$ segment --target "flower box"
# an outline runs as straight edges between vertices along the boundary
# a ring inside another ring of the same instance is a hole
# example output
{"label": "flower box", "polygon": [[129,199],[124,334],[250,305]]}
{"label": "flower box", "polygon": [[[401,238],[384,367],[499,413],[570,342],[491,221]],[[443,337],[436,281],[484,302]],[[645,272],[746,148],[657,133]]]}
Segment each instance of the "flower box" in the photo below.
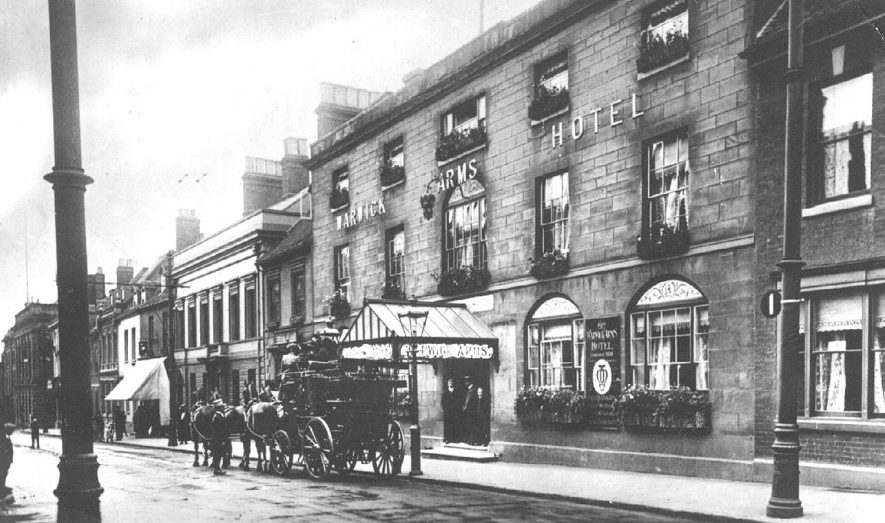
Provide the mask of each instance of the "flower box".
{"label": "flower box", "polygon": [[380,169],[380,176],[382,188],[390,187],[404,180],[405,174],[404,166],[400,165],[391,164],[388,162],[384,162]]}
{"label": "flower box", "polygon": [[637,237],[637,256],[643,259],[656,259],[679,255],[687,252],[691,244],[691,240],[690,233],[686,225],[680,227],[666,226],[656,227],[652,229],[647,233]]}
{"label": "flower box", "polygon": [[551,252],[545,253],[538,259],[530,259],[531,265],[530,270],[530,274],[536,278],[540,279],[553,277],[567,273],[569,269],[569,261],[568,254],[557,249]]}
{"label": "flower box", "polygon": [[484,127],[476,127],[468,129],[460,130],[455,130],[439,138],[436,149],[436,160],[440,162],[449,160],[467,151],[478,147],[486,143],[487,139],[486,131]]}
{"label": "flower box", "polygon": [[637,72],[642,73],[647,73],[666,65],[679,61],[690,54],[689,39],[687,34],[680,32],[671,32],[664,37],[645,31],[642,36],[640,47],[640,55],[637,61]]}
{"label": "flower box", "polygon": [[525,387],[517,396],[514,407],[517,418],[520,423],[526,425],[559,425],[578,426],[586,424],[587,415],[586,410],[586,397],[584,393],[566,389],[556,389],[544,387]]}
{"label": "flower box", "polygon": [[291,316],[289,322],[291,326],[298,327],[303,326],[305,321],[305,316],[303,315],[294,315],[296,316]]}
{"label": "flower box", "polygon": [[330,194],[329,201],[329,205],[330,209],[334,210],[339,209],[345,207],[349,205],[349,192],[347,189],[343,189],[339,190],[335,188],[333,188]]}
{"label": "flower box", "polygon": [[382,286],[381,295],[381,299],[387,299],[400,300],[404,299],[404,292],[402,288],[397,280],[389,280]]}
{"label": "flower box", "polygon": [[566,88],[559,88],[549,89],[543,86],[539,86],[538,92],[528,107],[528,115],[531,121],[540,121],[552,115],[563,111],[569,107],[569,90]]}
{"label": "flower box", "polygon": [[446,269],[441,275],[435,276],[438,282],[438,291],[440,295],[445,296],[459,295],[484,289],[487,287],[490,280],[490,275],[488,270],[482,267],[478,268],[473,266],[463,266],[458,268]]}
{"label": "flower box", "polygon": [[626,429],[630,431],[655,433],[708,434],[712,428],[711,415],[712,405],[707,391],[693,391],[686,388],[673,388],[666,390],[652,390],[644,386],[631,386],[624,390],[618,398],[619,413]]}
{"label": "flower box", "polygon": [[351,311],[351,307],[345,295],[338,290],[336,290],[325,300],[329,308],[330,315],[338,319],[342,319],[348,317]]}

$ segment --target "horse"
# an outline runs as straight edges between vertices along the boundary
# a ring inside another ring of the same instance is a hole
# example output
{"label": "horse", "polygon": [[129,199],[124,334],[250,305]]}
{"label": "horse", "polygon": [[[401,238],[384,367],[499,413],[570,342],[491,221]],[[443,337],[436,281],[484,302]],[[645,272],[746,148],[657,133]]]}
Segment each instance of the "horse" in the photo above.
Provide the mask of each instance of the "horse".
{"label": "horse", "polygon": [[224,405],[220,410],[212,405],[202,405],[198,404],[194,409],[191,415],[191,433],[194,444],[195,457],[193,466],[199,466],[199,444],[203,443],[203,466],[208,466],[209,449],[214,437],[222,441],[222,449],[212,449],[213,453],[222,452],[221,459],[223,459],[222,468],[229,467],[232,451],[232,447],[229,439],[231,434],[241,434],[245,429],[244,415],[241,407],[232,407]]}
{"label": "horse", "polygon": [[249,470],[249,463],[251,451],[251,440],[254,440],[256,445],[257,461],[256,470],[268,472],[267,446],[266,442],[279,427],[279,415],[273,403],[267,402],[253,402],[245,409],[245,429],[242,434],[241,439],[243,446],[243,460],[240,466],[244,470]]}

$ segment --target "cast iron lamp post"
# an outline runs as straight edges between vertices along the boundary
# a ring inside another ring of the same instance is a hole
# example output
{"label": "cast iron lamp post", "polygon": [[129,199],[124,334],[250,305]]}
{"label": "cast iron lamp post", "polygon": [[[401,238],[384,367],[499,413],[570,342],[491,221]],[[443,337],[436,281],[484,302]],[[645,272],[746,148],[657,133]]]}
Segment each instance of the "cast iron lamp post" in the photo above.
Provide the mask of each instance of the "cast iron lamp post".
{"label": "cast iron lamp post", "polygon": [[75,6],[74,0],[48,0],[49,19],[55,165],[44,178],[53,185],[55,204],[60,375],[59,395],[62,420],[62,452],[59,463],[59,483],[54,493],[58,499],[58,521],[100,519],[99,498],[103,491],[97,476],[98,462],[93,450],[92,435],[92,407],[90,381],[89,325],[88,321],[85,207],[85,188],[93,180],[85,174],[81,164],[80,124]]}
{"label": "cast iron lamp post", "polygon": [[419,420],[418,389],[417,376],[417,361],[418,343],[417,339],[423,335],[427,320],[428,312],[415,310],[416,300],[412,299],[410,303],[410,311],[399,314],[400,321],[405,331],[412,336],[410,364],[410,388],[412,396],[411,409],[411,416],[413,420],[410,431],[411,469],[408,475],[413,476],[422,475],[421,464],[421,430]]}
{"label": "cast iron lamp post", "polygon": [[801,269],[803,265],[800,254],[801,226],[801,197],[803,141],[803,88],[805,77],[803,66],[803,34],[804,0],[789,0],[787,68],[786,75],[786,116],[783,245],[783,257],[777,265],[781,269],[783,294],[777,360],[777,421],[774,429],[772,495],[765,510],[769,517],[786,518],[802,517],[803,509],[799,495],[799,456],[800,450],[796,400],[798,385],[797,360],[802,341],[799,332]]}

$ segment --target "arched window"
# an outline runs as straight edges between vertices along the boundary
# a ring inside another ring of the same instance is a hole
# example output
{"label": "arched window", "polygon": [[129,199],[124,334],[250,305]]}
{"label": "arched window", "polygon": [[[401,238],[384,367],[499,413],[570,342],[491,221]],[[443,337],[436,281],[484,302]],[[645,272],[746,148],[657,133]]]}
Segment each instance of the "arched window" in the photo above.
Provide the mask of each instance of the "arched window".
{"label": "arched window", "polygon": [[708,340],[709,322],[707,301],[698,289],[683,280],[669,279],[658,283],[647,289],[637,301],[630,315],[631,354],[632,384],[646,384],[650,388],[659,390],[683,386],[696,390],[709,390],[709,367]]}
{"label": "arched window", "polygon": [[480,268],[486,267],[486,202],[485,189],[476,179],[464,181],[461,185],[454,189],[447,203],[445,211],[445,225],[444,270],[453,269],[469,266]]}
{"label": "arched window", "polygon": [[577,306],[567,298],[560,296],[555,296],[547,299],[537,306],[527,322],[526,363],[528,382],[529,386],[540,386],[584,390],[583,368],[584,362],[584,331],[583,320]]}

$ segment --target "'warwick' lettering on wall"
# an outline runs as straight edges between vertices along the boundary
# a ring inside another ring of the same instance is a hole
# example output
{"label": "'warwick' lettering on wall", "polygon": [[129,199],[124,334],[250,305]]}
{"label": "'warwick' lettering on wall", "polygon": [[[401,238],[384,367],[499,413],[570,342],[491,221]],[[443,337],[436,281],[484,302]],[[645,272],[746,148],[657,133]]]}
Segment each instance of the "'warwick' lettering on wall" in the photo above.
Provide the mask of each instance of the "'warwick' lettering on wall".
{"label": "'warwick' lettering on wall", "polygon": [[367,204],[363,204],[355,208],[336,217],[337,226],[337,230],[347,229],[370,218],[386,213],[386,209],[383,200],[373,200]]}
{"label": "'warwick' lettering on wall", "polygon": [[[604,114],[605,107],[600,107],[590,111],[586,116],[589,120],[592,117],[592,121],[585,123],[585,116],[578,115],[572,119],[569,133],[572,139],[576,141],[584,135],[585,131],[589,132],[591,123],[593,134],[598,133],[600,125],[600,114]],[[624,123],[624,119],[622,115],[623,109],[622,105],[626,100],[618,99],[608,105],[608,119],[603,118],[602,125],[607,125],[613,128]],[[563,145],[563,137],[568,130],[564,128],[562,121],[551,125],[551,141],[553,149]],[[636,119],[643,115],[644,111],[638,110],[638,102],[636,93],[631,93],[631,118]]]}

